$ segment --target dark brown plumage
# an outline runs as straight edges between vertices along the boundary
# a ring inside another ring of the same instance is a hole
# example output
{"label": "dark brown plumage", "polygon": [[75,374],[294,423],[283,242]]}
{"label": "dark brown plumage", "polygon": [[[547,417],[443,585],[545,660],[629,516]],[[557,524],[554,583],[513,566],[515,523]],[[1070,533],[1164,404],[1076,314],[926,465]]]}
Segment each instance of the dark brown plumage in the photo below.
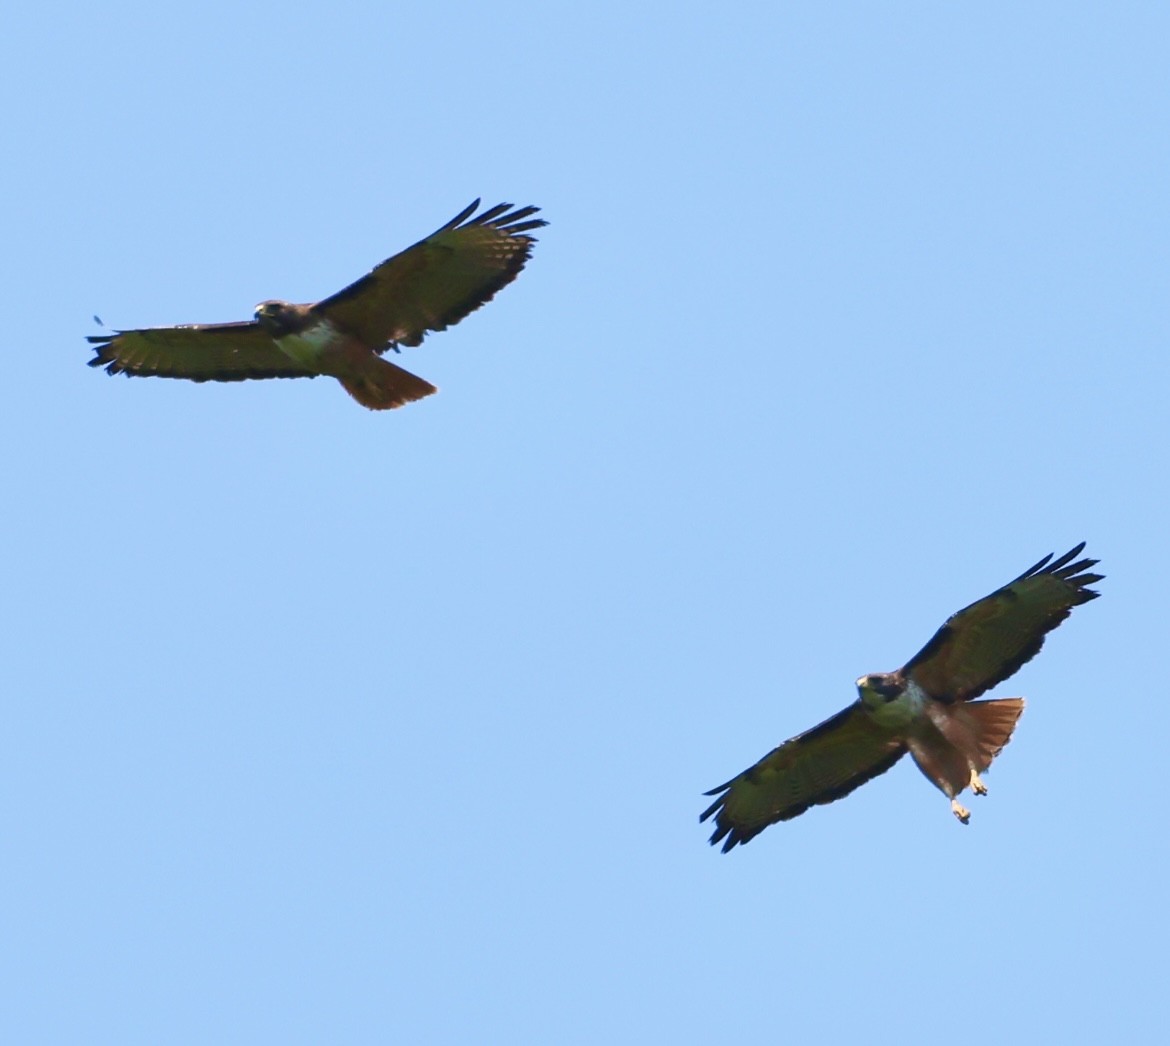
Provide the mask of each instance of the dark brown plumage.
{"label": "dark brown plumage", "polygon": [[257,306],[255,321],[139,329],[88,337],[96,354],[89,364],[113,374],[183,378],[199,382],[330,375],[336,377],[355,399],[371,409],[390,409],[438,391],[430,383],[379,357],[388,350],[419,345],[427,333],[445,330],[491,299],[524,268],[535,240],[527,233],[547,223],[531,217],[539,208],[500,204],[472,217],[479,204],[477,200],[436,232],[389,259],[346,288],[314,304],[298,305],[272,300]]}
{"label": "dark brown plumage", "polygon": [[1078,558],[1084,547],[1082,543],[1057,560],[1047,556],[1011,582],[951,616],[922,649],[897,672],[868,674],[857,680],[859,700],[817,726],[786,741],[745,772],[705,794],[718,796],[699,819],[716,818],[711,844],[723,843],[723,852],[748,841],[769,825],[796,817],[813,805],[833,802],[889,769],[908,751],[924,774],[950,799],[953,812],[965,824],[970,814],[955,799],[968,786],[977,794],[987,793],[980,776],[1009,741],[1025,703],[1019,698],[972,701],[1012,675],[1041,649],[1045,636],[1068,616],[1072,608],[1100,595],[1088,587],[1104,576],[1088,572],[1098,561]]}

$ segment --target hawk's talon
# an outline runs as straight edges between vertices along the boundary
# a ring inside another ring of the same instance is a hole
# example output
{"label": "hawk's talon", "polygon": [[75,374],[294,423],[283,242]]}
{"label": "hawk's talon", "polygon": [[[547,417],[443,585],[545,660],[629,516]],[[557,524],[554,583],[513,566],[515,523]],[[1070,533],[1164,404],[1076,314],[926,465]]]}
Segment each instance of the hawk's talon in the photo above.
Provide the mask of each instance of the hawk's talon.
{"label": "hawk's talon", "polygon": [[970,788],[975,795],[984,796],[988,794],[987,786],[984,784],[976,771],[972,769],[970,781]]}
{"label": "hawk's talon", "polygon": [[956,799],[951,799],[951,805],[952,811],[962,824],[969,824],[970,813],[967,809],[960,805]]}

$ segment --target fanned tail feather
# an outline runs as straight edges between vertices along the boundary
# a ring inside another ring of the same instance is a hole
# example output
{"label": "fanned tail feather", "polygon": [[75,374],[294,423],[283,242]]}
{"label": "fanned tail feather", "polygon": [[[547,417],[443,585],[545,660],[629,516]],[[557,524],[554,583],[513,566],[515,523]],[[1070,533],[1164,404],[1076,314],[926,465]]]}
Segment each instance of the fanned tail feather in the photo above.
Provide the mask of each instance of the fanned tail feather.
{"label": "fanned tail feather", "polygon": [[954,798],[971,784],[972,775],[986,771],[1011,737],[1024,706],[1023,698],[1004,698],[950,705],[946,716],[934,719],[934,726],[943,737],[932,741],[929,735],[909,738],[908,743],[913,759],[925,776],[949,797]]}
{"label": "fanned tail feather", "polygon": [[967,754],[979,772],[986,770],[1009,741],[1025,705],[1024,699],[1016,697],[971,702],[954,706],[953,715],[968,730],[973,744],[965,746]]}
{"label": "fanned tail feather", "polygon": [[345,389],[357,402],[371,410],[385,410],[399,407],[437,392],[437,387],[406,370],[376,356],[370,355],[363,360],[360,376],[338,378]]}

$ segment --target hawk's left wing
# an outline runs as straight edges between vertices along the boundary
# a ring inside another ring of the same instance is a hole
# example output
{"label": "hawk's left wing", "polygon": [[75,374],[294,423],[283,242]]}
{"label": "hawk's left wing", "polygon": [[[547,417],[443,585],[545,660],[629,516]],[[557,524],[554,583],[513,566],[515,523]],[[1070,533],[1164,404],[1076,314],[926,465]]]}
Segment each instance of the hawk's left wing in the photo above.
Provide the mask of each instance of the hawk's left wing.
{"label": "hawk's left wing", "polygon": [[942,701],[970,701],[1011,676],[1041,649],[1045,635],[1067,618],[1073,607],[1098,597],[1099,593],[1086,586],[1101,580],[1103,575],[1086,572],[1099,561],[1087,558],[1072,562],[1084,550],[1083,542],[1055,561],[1049,554],[1010,583],[951,616],[917,655],[901,671],[931,696]]}
{"label": "hawk's left wing", "polygon": [[256,378],[310,377],[316,375],[287,356],[255,322],[163,327],[123,331],[87,337],[96,354],[88,363],[93,367],[104,367],[109,374],[125,373],[130,376],[156,376],[203,381],[235,381]]}
{"label": "hawk's left wing", "polygon": [[472,218],[481,201],[477,200],[433,234],[380,264],[363,278],[315,305],[315,310],[357,336],[364,344],[381,351],[396,345],[418,346],[427,332],[444,330],[490,300],[497,291],[512,281],[525,266],[535,240],[523,233],[546,225],[545,220],[529,218],[540,209],[531,205],[513,210],[510,204],[499,204]]}
{"label": "hawk's left wing", "polygon": [[725,839],[723,852],[748,841],[770,824],[796,817],[813,805],[833,802],[892,767],[908,750],[900,736],[880,727],[856,702],[819,725],[784,742],[747,771],[705,794],[721,796],[699,817],[702,822],[715,815],[715,830],[710,839],[712,846]]}

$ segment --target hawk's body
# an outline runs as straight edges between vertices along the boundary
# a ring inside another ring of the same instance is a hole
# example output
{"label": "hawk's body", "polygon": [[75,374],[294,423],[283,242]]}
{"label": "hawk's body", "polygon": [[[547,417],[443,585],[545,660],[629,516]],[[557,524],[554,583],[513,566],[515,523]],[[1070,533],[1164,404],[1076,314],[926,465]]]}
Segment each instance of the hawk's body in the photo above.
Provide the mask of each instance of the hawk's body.
{"label": "hawk's body", "polygon": [[257,307],[254,322],[139,329],[89,337],[96,354],[89,365],[104,367],[108,373],[222,381],[326,375],[335,376],[355,399],[371,409],[390,409],[438,391],[432,384],[381,358],[387,350],[419,345],[427,333],[446,329],[486,302],[524,268],[535,239],[524,234],[547,223],[530,217],[539,208],[498,205],[473,218],[478,200],[435,233],[379,265],[366,276],[321,302],[303,305],[268,300]]}
{"label": "hawk's body", "polygon": [[970,816],[955,798],[968,786],[977,794],[987,793],[980,777],[1010,738],[1024,706],[1023,698],[973,700],[1009,677],[1040,650],[1045,635],[1066,618],[1073,607],[1099,596],[1087,587],[1103,576],[1087,572],[1097,561],[1088,558],[1073,562],[1083,549],[1083,543],[1055,561],[1049,555],[1007,585],[950,617],[920,652],[898,672],[866,675],[857,680],[859,699],[823,723],[788,740],[742,774],[706,794],[719,796],[700,818],[716,817],[712,845],[724,840],[723,851],[746,842],[772,823],[797,817],[812,805],[833,802],[890,768],[909,751],[922,773],[950,798],[953,812],[965,824]]}

